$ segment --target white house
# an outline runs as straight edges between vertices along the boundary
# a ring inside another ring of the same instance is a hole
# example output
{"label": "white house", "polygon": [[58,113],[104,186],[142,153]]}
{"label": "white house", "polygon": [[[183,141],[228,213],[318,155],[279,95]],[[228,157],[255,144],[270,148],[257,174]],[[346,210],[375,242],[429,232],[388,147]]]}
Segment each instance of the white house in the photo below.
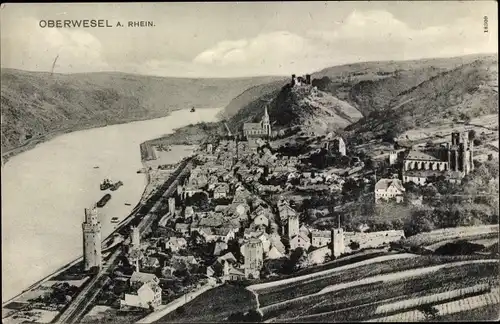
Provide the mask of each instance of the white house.
{"label": "white house", "polygon": [[264,215],[262,214],[254,218],[253,222],[255,226],[263,225],[267,227],[269,226],[269,219]]}
{"label": "white house", "polygon": [[322,231],[316,230],[318,231],[313,231],[311,234],[311,242],[312,246],[317,247],[321,247],[327,245],[332,242],[331,241],[331,237],[332,235],[331,231],[325,230],[326,231]]}
{"label": "white house", "polygon": [[182,238],[172,237],[170,237],[166,243],[165,241],[165,249],[169,249],[173,252],[177,252],[181,249],[186,247],[187,243],[186,239]]}
{"label": "white house", "polygon": [[124,300],[120,300],[120,307],[135,307],[148,309],[151,307],[156,308],[161,305],[161,289],[158,285],[150,283],[144,283],[136,292],[136,294],[125,294]]}
{"label": "white house", "polygon": [[132,294],[125,294],[125,299],[120,301],[120,307],[134,307],[145,308],[147,309],[151,307],[155,308],[161,305],[161,289],[159,285],[159,279],[153,274],[137,272],[134,272],[131,277],[130,281],[130,285],[133,292]]}
{"label": "white house", "polygon": [[290,248],[291,250],[295,250],[296,248],[300,247],[307,251],[311,245],[310,240],[308,237],[306,237],[299,233],[299,235],[295,235],[290,241]]}
{"label": "white house", "polygon": [[405,190],[402,183],[400,179],[381,179],[376,183],[375,188],[375,203],[379,203],[384,200],[395,199],[398,203],[403,201]]}

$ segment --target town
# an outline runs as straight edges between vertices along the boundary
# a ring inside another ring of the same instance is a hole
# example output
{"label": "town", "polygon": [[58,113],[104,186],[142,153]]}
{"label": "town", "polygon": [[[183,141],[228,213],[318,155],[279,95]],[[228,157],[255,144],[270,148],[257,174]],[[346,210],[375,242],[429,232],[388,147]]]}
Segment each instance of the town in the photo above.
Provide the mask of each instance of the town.
{"label": "town", "polygon": [[[152,322],[176,310],[206,291],[227,283],[259,285],[290,277],[336,260],[355,256],[371,249],[379,249],[377,255],[389,255],[391,251],[422,253],[430,252],[425,248],[405,244],[407,237],[437,229],[479,225],[470,219],[453,219],[442,210],[443,224],[430,222],[429,207],[438,213],[444,199],[456,199],[461,196],[466,200],[479,199],[483,202],[492,198],[487,185],[495,180],[491,164],[478,164],[474,159],[476,133],[472,131],[452,132],[443,142],[408,146],[396,145],[381,158],[375,160],[344,136],[336,133],[316,134],[296,126],[275,130],[266,106],[260,122],[245,123],[239,133],[230,131],[224,136],[199,146],[192,156],[175,166],[155,165],[158,170],[150,170],[150,176],[158,178],[164,183],[152,193],[150,203],[144,203],[141,211],[120,226],[111,239],[101,244],[101,226],[97,209],[92,206],[85,210],[85,220],[82,225],[83,245],[83,260],[58,276],[67,281],[90,280],[74,301],[71,292],[80,290],[79,286],[59,284],[50,296],[32,300],[40,308],[58,312],[57,322],[77,321],[100,322],[103,316],[120,316],[123,322],[137,321]],[[299,78],[293,75],[290,84],[294,88],[314,91],[309,74]],[[498,226],[485,223],[475,235],[498,235]],[[421,213],[422,217],[408,224],[402,218],[409,213]],[[479,183],[481,177],[481,186],[473,187],[461,183]],[[109,315],[97,315],[99,309],[106,309]]]}

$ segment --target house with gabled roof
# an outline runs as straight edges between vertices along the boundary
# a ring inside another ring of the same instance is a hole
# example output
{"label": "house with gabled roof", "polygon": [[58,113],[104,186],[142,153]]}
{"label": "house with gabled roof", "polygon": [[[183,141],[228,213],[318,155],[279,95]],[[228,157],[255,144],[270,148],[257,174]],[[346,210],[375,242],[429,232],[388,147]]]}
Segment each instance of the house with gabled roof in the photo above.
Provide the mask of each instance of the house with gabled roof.
{"label": "house with gabled roof", "polygon": [[403,201],[405,189],[401,180],[397,179],[380,179],[375,186],[375,203],[381,203],[382,201],[386,201],[390,199],[395,199],[398,203]]}
{"label": "house with gabled roof", "polygon": [[291,239],[290,240],[289,245],[290,243],[290,249],[293,250],[294,250],[299,247],[303,248],[306,252],[308,250],[311,245],[310,239],[302,234],[298,233],[300,234],[296,235]]}
{"label": "house with gabled roof", "polygon": [[287,204],[281,204],[278,209],[280,218],[282,222],[286,222],[289,218],[290,216],[294,216],[297,215],[296,211],[291,207]]}

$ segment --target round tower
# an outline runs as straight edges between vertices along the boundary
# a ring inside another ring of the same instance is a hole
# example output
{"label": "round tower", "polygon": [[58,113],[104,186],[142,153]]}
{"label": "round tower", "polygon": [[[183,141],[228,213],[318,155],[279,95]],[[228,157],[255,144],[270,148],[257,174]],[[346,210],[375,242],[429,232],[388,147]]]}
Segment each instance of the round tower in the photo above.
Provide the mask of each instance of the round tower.
{"label": "round tower", "polygon": [[82,224],[83,238],[83,249],[84,267],[84,271],[87,271],[94,267],[101,268],[102,261],[101,250],[101,224],[98,219],[97,210],[96,206],[94,204],[93,208],[85,209],[85,220]]}

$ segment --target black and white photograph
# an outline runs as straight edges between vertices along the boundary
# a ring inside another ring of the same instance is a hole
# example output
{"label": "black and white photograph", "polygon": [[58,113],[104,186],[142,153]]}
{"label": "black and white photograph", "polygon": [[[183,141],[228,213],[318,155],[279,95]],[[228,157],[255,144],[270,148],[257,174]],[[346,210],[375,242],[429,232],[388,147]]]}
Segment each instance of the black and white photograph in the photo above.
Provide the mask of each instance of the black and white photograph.
{"label": "black and white photograph", "polygon": [[41,323],[221,323],[442,322],[496,321],[500,320],[498,41],[498,2],[486,1],[320,1],[1,3],[0,10],[2,324]]}

